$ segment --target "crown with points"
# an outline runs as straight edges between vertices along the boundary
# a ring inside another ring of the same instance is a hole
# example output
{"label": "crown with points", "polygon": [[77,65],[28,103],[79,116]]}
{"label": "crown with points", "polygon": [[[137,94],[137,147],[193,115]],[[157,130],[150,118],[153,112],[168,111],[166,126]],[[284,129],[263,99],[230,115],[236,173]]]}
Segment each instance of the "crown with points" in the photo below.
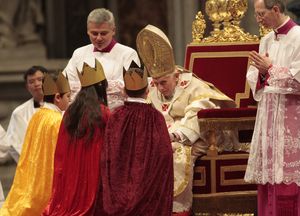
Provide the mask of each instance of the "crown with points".
{"label": "crown with points", "polygon": [[70,88],[68,80],[62,73],[63,72],[59,72],[56,81],[49,73],[45,73],[44,75],[43,86],[43,92],[45,96],[54,95],[57,93],[63,94],[64,93],[70,92]]}
{"label": "crown with points", "polygon": [[87,63],[84,62],[81,74],[77,69],[77,73],[81,83],[81,86],[84,87],[90,86],[94,84],[98,83],[106,79],[103,68],[100,62],[96,59],[95,60],[95,68],[90,67]]}
{"label": "crown with points", "polygon": [[173,51],[171,44],[166,35],[158,28],[152,25],[148,25],[138,33],[136,41],[137,45],[137,49],[142,60],[150,76],[154,78],[162,77],[162,76],[173,73],[175,69],[175,63]]}
{"label": "crown with points", "polygon": [[148,85],[147,76],[147,71],[141,68],[133,61],[132,61],[127,71],[123,68],[123,77],[125,85],[125,89],[132,91],[135,91],[140,90],[144,88]]}

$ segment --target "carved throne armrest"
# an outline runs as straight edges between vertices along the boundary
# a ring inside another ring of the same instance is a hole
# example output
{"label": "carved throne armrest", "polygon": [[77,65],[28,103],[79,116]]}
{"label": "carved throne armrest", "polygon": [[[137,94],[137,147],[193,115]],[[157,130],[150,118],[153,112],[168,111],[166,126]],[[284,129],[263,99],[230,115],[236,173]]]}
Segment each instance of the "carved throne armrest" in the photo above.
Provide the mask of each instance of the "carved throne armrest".
{"label": "carved throne armrest", "polygon": [[209,132],[209,138],[208,140],[209,144],[209,148],[206,156],[213,156],[213,157],[218,155],[218,148],[216,140],[216,130],[239,130],[237,131],[245,130],[254,130],[255,119],[257,108],[227,108],[225,109],[208,109],[202,110],[198,112],[198,116],[200,128],[206,128]]}

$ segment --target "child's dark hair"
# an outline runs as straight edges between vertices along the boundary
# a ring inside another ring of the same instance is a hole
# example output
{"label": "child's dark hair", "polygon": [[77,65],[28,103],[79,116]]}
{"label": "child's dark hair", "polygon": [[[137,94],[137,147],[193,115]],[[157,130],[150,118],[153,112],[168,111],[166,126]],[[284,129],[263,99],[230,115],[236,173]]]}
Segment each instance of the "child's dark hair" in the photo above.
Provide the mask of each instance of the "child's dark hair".
{"label": "child's dark hair", "polygon": [[135,90],[127,90],[125,87],[125,90],[126,94],[130,97],[139,98],[137,97],[142,97],[145,93],[147,89],[148,86],[145,87],[139,90],[133,91]]}
{"label": "child's dark hair", "polygon": [[94,132],[97,127],[103,128],[105,125],[102,119],[102,115],[100,105],[100,103],[107,105],[106,91],[107,85],[107,81],[105,80],[101,82],[91,86],[83,87],[77,95],[74,102],[70,105],[65,115],[64,121],[66,129],[70,134],[72,138],[81,138],[86,135],[89,140],[93,138]]}

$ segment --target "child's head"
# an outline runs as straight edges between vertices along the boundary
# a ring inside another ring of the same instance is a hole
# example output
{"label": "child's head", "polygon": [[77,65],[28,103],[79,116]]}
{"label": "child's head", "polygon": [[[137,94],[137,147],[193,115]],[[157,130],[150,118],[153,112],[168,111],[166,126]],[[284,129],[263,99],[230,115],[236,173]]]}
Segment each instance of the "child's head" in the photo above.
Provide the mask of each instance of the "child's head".
{"label": "child's head", "polygon": [[103,121],[101,107],[100,103],[107,105],[106,93],[107,83],[104,72],[102,66],[99,61],[95,60],[95,67],[92,67],[86,63],[83,64],[82,72],[77,71],[79,79],[81,83],[81,89],[77,95],[75,99],[70,106],[66,114],[64,119],[65,125],[68,131],[72,137],[76,137],[80,138],[86,135],[90,140],[95,136],[94,131],[98,128],[103,128],[105,125],[105,121]]}
{"label": "child's head", "polygon": [[[86,90],[91,88],[94,90],[89,90],[90,94],[93,92],[97,94],[93,95],[100,101],[107,105],[107,100],[106,89],[108,85],[107,82],[103,68],[100,62],[96,59],[95,60],[95,67],[91,67],[86,63],[83,64],[82,72],[77,71],[81,84],[82,88],[81,91],[88,91]],[[82,95],[80,93],[80,91],[78,95]]]}
{"label": "child's head", "polygon": [[128,70],[123,69],[123,77],[125,86],[124,88],[126,93],[129,97],[142,98],[146,98],[148,91],[147,71],[142,69],[134,62],[132,62]]}

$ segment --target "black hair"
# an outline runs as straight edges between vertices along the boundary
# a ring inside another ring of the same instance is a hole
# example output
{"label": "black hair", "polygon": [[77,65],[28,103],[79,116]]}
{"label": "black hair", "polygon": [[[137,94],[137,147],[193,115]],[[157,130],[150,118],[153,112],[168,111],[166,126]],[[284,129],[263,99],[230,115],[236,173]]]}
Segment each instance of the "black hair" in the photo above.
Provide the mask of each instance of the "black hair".
{"label": "black hair", "polygon": [[47,73],[48,71],[47,69],[42,66],[33,66],[31,67],[25,72],[23,77],[24,77],[25,82],[27,82],[27,79],[29,75],[33,75],[34,74],[38,71],[41,71],[43,73]]}
{"label": "black hair", "polygon": [[145,87],[139,90],[129,90],[125,88],[125,90],[126,94],[130,97],[138,98],[139,97],[143,97],[147,89],[148,85],[145,86]]}
{"label": "black hair", "polygon": [[81,138],[87,135],[88,140],[92,139],[96,128],[104,128],[105,126],[104,122],[102,119],[102,117],[100,105],[101,103],[107,105],[107,97],[106,95],[107,81],[105,80],[101,82],[87,87],[82,87],[80,91],[77,95],[75,99],[71,104],[65,114],[64,122],[65,126],[71,137],[75,139],[77,138]]}
{"label": "black hair", "polygon": [[[55,95],[45,95],[44,94],[43,99],[44,102],[53,103],[54,104]],[[59,93],[60,95],[60,97],[62,97],[67,93]]]}

